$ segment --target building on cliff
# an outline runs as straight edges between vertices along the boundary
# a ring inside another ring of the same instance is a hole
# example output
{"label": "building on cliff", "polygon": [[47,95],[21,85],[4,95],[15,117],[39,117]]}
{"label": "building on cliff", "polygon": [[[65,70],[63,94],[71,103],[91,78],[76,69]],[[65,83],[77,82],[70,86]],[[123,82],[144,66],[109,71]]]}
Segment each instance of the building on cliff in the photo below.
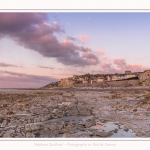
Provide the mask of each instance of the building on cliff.
{"label": "building on cliff", "polygon": [[[118,85],[120,81],[120,85],[126,84],[127,81],[125,80],[134,80],[135,83],[137,79],[138,80],[136,84],[138,84],[138,81],[140,81],[142,85],[150,85],[150,77],[149,79],[150,70],[147,71],[141,72],[133,72],[133,73],[130,71],[127,72],[127,71],[123,74],[116,73],[114,74],[93,74],[75,75],[71,76],[73,77],[64,78],[57,82],[52,83],[44,87],[56,87],[54,86],[63,87],[67,87],[82,86],[106,86],[104,85],[109,86],[112,84],[112,86],[117,84]],[[118,81],[118,83],[116,82],[114,81]]]}

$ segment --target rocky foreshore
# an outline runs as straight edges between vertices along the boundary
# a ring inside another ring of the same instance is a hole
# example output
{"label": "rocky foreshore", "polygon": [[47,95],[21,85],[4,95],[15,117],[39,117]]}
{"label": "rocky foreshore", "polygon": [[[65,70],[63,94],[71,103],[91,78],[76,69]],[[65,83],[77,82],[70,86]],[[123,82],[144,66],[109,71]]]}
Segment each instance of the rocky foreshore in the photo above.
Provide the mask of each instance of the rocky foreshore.
{"label": "rocky foreshore", "polygon": [[29,138],[40,137],[38,138],[51,137],[84,137],[89,138],[98,137],[102,138],[107,137],[150,137],[150,117],[149,119],[150,111],[150,91],[82,91],[48,90],[10,90],[8,91],[4,90],[0,92],[0,137],[3,138]]}

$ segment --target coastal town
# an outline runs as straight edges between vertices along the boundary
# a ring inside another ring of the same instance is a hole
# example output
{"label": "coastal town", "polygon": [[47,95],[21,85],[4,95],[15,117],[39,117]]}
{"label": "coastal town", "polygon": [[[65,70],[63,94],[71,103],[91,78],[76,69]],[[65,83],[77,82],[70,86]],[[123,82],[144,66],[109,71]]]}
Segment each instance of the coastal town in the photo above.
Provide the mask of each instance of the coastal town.
{"label": "coastal town", "polygon": [[71,78],[68,79],[78,80],[77,81],[77,82],[84,83],[88,83],[86,82],[91,83],[93,83],[107,81],[116,81],[130,79],[138,79],[140,75],[142,72],[136,72],[132,73],[131,71],[125,71],[125,73],[123,74],[117,74],[119,73],[111,74],[97,74],[93,75],[92,73],[92,75],[88,74],[82,75],[81,76],[75,75]]}
{"label": "coastal town", "polygon": [[[43,87],[49,88],[47,87],[79,87],[94,86],[98,87],[111,86],[119,86],[117,87],[124,86],[133,86],[144,85],[145,80],[149,78],[149,70],[145,70],[144,72],[132,72],[128,70],[123,73],[107,74],[90,74],[78,75],[74,75],[71,77],[66,78],[62,78],[61,80],[57,82],[53,82]],[[147,83],[146,84],[147,86]]]}

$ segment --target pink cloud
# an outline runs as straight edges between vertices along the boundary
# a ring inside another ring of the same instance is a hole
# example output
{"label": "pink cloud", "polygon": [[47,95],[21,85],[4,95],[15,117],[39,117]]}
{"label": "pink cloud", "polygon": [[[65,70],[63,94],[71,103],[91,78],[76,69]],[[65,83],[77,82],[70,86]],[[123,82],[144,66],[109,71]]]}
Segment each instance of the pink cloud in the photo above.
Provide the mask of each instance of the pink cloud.
{"label": "pink cloud", "polygon": [[36,67],[47,69],[52,69],[52,70],[56,68],[44,66],[38,66]]}
{"label": "pink cloud", "polygon": [[140,71],[142,71],[150,69],[149,67],[145,67],[141,65],[137,64],[127,64],[126,69],[127,70],[131,70],[135,72]]}
{"label": "pink cloud", "polygon": [[1,61],[0,66],[1,67],[20,67],[18,66],[13,64],[3,63]]}
{"label": "pink cloud", "polygon": [[98,50],[97,52],[102,55],[104,55],[106,53],[102,50]]}
{"label": "pink cloud", "polygon": [[65,44],[72,44],[70,41],[64,38],[62,38],[62,43]]}
{"label": "pink cloud", "polygon": [[84,35],[80,34],[79,39],[81,42],[85,43],[89,42],[90,38],[86,35]]}
{"label": "pink cloud", "polygon": [[122,58],[110,59],[110,58],[106,56],[107,59],[104,59],[103,57],[103,61],[100,61],[102,62],[98,65],[100,65],[100,69],[99,69],[94,72],[108,74],[119,73],[123,73],[127,70],[129,70],[133,72],[144,72],[142,71],[150,69],[150,67],[146,67],[142,65],[138,64],[134,64],[126,63],[128,62],[124,59],[126,58]]}
{"label": "pink cloud", "polygon": [[115,68],[114,67],[112,63],[107,62],[105,63],[100,64],[101,70],[100,68],[100,73],[109,73],[110,74],[118,72],[118,71],[120,71]]}
{"label": "pink cloud", "polygon": [[83,57],[85,57],[85,58],[90,60],[92,62],[90,63],[94,65],[95,64],[96,65],[99,61],[97,57],[91,52],[87,51],[89,52],[83,52]]}
{"label": "pink cloud", "polygon": [[109,58],[109,57],[104,55],[104,56],[101,57],[105,60],[108,60]]}
{"label": "pink cloud", "polygon": [[149,69],[148,67],[145,67],[139,64],[128,64],[124,58],[117,58],[119,59],[114,59],[113,62],[117,67],[119,69],[124,71],[125,70],[130,70],[135,72],[138,71],[143,71]]}
{"label": "pink cloud", "polygon": [[96,58],[94,54],[90,52],[83,52],[83,56],[87,58],[94,58],[95,59]]}
{"label": "pink cloud", "polygon": [[74,42],[77,41],[79,41],[78,38],[70,36],[67,36],[67,39]]}
{"label": "pink cloud", "polygon": [[79,37],[77,37],[67,36],[67,39],[71,41],[81,43],[85,43],[89,42],[90,38],[86,35],[84,35],[80,34]]}
{"label": "pink cloud", "polygon": [[125,68],[127,64],[126,63],[125,59],[123,58],[116,58],[118,59],[114,59],[113,62],[118,68],[123,68],[121,67]]}
{"label": "pink cloud", "polygon": [[53,24],[57,26],[58,24],[58,22],[52,22]]}

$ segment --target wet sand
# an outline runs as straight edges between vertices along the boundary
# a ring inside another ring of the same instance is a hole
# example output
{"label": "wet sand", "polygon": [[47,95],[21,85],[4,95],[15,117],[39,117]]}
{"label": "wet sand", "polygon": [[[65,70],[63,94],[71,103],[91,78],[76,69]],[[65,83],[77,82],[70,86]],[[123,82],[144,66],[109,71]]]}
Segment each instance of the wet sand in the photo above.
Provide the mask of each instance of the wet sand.
{"label": "wet sand", "polygon": [[150,91],[146,90],[117,90],[119,91],[113,90],[104,91],[98,90],[87,90],[49,89],[45,90],[29,89],[21,89],[23,90],[15,89],[0,89],[0,137],[3,138],[11,137],[16,138],[25,138],[23,137],[32,138],[36,137],[41,138],[47,137],[52,138],[80,137],[93,138],[127,138],[150,137]]}

